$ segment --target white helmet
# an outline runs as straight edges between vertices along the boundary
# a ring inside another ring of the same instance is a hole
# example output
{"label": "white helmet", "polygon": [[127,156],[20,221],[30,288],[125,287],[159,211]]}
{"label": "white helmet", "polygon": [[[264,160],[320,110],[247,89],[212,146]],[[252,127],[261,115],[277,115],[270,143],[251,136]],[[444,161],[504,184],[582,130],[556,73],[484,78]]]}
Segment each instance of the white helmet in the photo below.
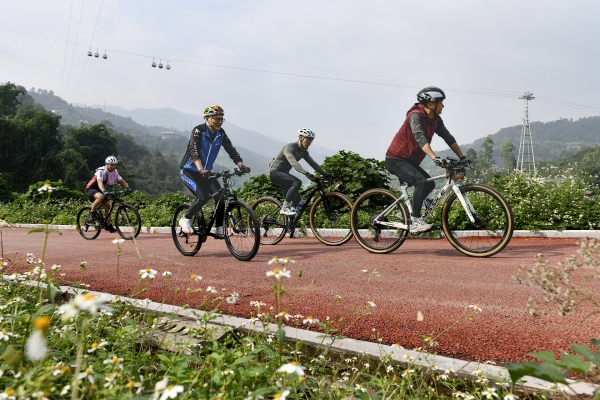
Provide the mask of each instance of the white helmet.
{"label": "white helmet", "polygon": [[298,130],[298,135],[301,136],[314,139],[315,137],[315,135],[313,131],[312,131],[308,128],[302,128]]}
{"label": "white helmet", "polygon": [[118,162],[117,158],[113,156],[110,156],[106,158],[105,163],[108,164],[118,164]]}

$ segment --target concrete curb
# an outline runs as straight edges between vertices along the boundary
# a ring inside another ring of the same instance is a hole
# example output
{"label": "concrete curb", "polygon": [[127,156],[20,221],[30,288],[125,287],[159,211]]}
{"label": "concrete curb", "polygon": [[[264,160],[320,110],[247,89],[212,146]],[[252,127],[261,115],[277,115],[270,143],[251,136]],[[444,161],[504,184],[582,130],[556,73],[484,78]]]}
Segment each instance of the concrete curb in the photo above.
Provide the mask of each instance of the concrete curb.
{"label": "concrete curb", "polygon": [[[600,239],[600,230],[566,230],[562,231],[554,230],[541,230],[537,231],[523,230],[515,230],[512,237],[526,237],[549,238],[589,238]],[[150,227],[142,226],[141,233],[164,234],[171,234],[171,227]],[[48,225],[48,228],[52,230],[72,230],[76,229],[76,226],[72,225]],[[11,224],[10,226],[36,229],[47,227],[43,224]],[[441,233],[439,237],[442,237]]]}
{"label": "concrete curb", "polygon": [[[386,345],[347,338],[333,340],[322,333],[286,326],[284,329],[288,340],[299,341],[316,348],[326,348],[330,351],[346,354],[366,356],[379,361],[385,357],[390,359],[400,364],[412,363],[416,365],[436,370],[441,372],[451,370],[461,378],[475,380],[480,376],[496,382],[505,381],[510,383],[510,378],[507,368],[492,365],[460,360],[407,349],[400,346]],[[559,390],[570,395],[580,395],[593,396],[594,392],[600,386],[568,379],[569,385],[557,389],[556,385],[533,377],[526,377],[517,386],[526,392],[541,391],[547,391],[551,392]],[[207,312],[149,301],[133,299],[119,296],[118,300],[128,302],[147,311],[174,315],[194,321],[200,320]],[[263,332],[267,330],[274,333],[278,330],[278,326],[274,324],[264,324],[258,321],[242,318],[210,313],[217,318],[211,319],[211,323],[227,327],[231,329],[242,329],[255,332]],[[86,291],[99,296],[106,301],[117,299],[114,295],[100,292]],[[74,294],[83,291],[67,286],[60,286],[61,292]]]}

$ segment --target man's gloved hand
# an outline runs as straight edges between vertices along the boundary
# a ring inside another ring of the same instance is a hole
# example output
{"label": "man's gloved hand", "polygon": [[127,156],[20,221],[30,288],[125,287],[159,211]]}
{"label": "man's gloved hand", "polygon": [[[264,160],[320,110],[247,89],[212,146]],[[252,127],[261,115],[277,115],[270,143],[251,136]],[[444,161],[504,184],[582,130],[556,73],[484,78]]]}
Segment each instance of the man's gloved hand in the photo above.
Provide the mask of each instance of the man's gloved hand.
{"label": "man's gloved hand", "polygon": [[125,193],[130,193],[134,190],[132,188],[128,187],[125,189]]}
{"label": "man's gloved hand", "polygon": [[443,159],[442,159],[438,156],[436,156],[433,161],[438,167],[442,167],[442,168],[446,166],[447,164],[447,160]]}
{"label": "man's gloved hand", "polygon": [[473,168],[472,163],[471,159],[470,161],[466,156],[462,156],[459,161],[462,163],[463,163],[469,167],[469,168]]}
{"label": "man's gloved hand", "polygon": [[209,178],[211,175],[211,170],[203,170],[199,173],[201,173],[202,177],[207,178]]}
{"label": "man's gloved hand", "polygon": [[248,173],[252,170],[250,168],[244,165],[243,165],[239,168],[242,172],[247,173]]}
{"label": "man's gloved hand", "polygon": [[107,196],[112,194],[111,191],[105,189],[103,192],[104,195]]}
{"label": "man's gloved hand", "polygon": [[315,180],[315,176],[313,174],[307,173],[305,175],[309,180],[313,181]]}

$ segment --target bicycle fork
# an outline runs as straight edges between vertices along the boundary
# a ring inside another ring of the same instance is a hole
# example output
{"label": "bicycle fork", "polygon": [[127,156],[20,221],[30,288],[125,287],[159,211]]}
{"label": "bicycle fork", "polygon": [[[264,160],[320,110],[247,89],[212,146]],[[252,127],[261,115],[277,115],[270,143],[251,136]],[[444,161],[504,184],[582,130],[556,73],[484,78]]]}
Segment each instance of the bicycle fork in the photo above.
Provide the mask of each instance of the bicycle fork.
{"label": "bicycle fork", "polygon": [[469,196],[464,195],[460,190],[460,185],[453,185],[453,190],[459,200],[465,211],[471,223],[474,224],[479,220],[478,216],[476,215],[473,207],[468,197]]}

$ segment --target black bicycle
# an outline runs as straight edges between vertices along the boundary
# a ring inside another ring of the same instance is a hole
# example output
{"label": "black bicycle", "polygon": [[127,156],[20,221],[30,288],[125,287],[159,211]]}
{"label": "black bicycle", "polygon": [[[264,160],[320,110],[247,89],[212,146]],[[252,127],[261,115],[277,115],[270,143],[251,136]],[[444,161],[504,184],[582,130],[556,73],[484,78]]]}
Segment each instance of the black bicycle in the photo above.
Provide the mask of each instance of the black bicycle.
{"label": "black bicycle", "polygon": [[289,231],[290,238],[294,236],[298,223],[314,196],[318,196],[310,208],[309,219],[311,230],[315,237],[324,244],[335,246],[345,244],[352,236],[350,216],[352,208],[352,201],[345,195],[338,192],[326,192],[323,186],[332,184],[333,179],[316,177],[314,181],[315,185],[300,192],[301,196],[305,198],[305,204],[298,209],[295,216],[284,215],[280,213],[282,204],[278,199],[268,196],[262,197],[255,201],[252,208],[260,222],[260,240],[262,244],[271,245],[279,243]]}
{"label": "black bicycle", "polygon": [[[185,203],[178,206],[173,215],[171,223],[171,231],[173,240],[180,253],[186,256],[192,256],[196,254],[209,236],[218,239],[224,239],[229,250],[234,257],[242,261],[250,261],[256,254],[260,244],[260,232],[258,220],[251,207],[247,204],[239,200],[231,188],[233,182],[232,177],[240,176],[245,173],[234,168],[234,171],[225,170],[211,176],[211,179],[222,179],[223,187],[212,196],[216,198],[221,195],[210,218],[206,221],[203,210],[193,216],[191,223],[194,230],[191,234],[185,233],[179,225],[180,218],[185,215],[190,207],[190,204]],[[217,209],[224,205],[223,236],[216,234],[211,231],[216,221]]]}
{"label": "black bicycle", "polygon": [[123,239],[131,240],[139,235],[141,228],[141,219],[138,211],[134,206],[123,203],[122,197],[132,192],[116,190],[105,195],[105,199],[103,203],[110,202],[110,206],[109,211],[105,213],[104,207],[100,207],[96,210],[97,220],[92,220],[90,206],[84,207],[79,210],[77,216],[77,229],[81,236],[87,240],[92,240],[98,237],[101,231],[109,226],[111,220],[117,232]]}

